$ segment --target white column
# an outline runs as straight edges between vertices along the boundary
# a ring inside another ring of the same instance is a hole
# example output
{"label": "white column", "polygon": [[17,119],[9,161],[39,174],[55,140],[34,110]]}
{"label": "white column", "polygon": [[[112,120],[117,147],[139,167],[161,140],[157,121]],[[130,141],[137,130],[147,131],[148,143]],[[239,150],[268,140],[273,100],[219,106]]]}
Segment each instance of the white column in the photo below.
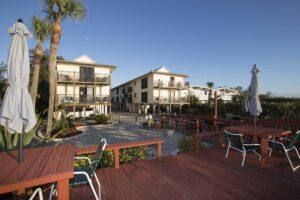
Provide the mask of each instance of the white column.
{"label": "white column", "polygon": [[107,115],[107,105],[104,105],[104,114]]}

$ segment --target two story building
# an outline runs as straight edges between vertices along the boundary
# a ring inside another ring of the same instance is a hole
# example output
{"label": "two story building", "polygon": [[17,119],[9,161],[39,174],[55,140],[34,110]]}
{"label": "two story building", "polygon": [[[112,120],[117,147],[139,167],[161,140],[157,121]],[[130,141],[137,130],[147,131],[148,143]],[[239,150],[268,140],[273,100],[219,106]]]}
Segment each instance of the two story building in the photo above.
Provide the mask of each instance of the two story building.
{"label": "two story building", "polygon": [[56,102],[56,106],[63,105],[68,114],[77,117],[88,117],[92,113],[96,112],[102,114],[106,114],[111,112],[111,73],[115,70],[116,66],[112,65],[102,64],[98,64],[86,55],[84,55],[72,61],[61,60],[57,60],[57,79]]}
{"label": "two story building", "polygon": [[180,114],[182,105],[189,104],[189,96],[188,83],[184,80],[188,77],[187,75],[179,74],[174,73],[165,67],[161,67],[157,69],[133,79],[112,89],[112,105],[115,110],[132,112],[155,113],[159,113],[163,112],[168,113],[172,113],[176,112]]}
{"label": "two story building", "polygon": [[218,87],[213,89],[214,93],[215,91],[217,92],[217,96],[226,103],[227,102],[231,102],[233,98],[233,96],[236,96],[241,94],[236,90],[232,88],[225,86],[221,86],[223,87]]}
{"label": "two story building", "polygon": [[190,94],[191,95],[192,95],[198,98],[198,99],[201,103],[205,103],[208,102],[209,96],[209,91],[210,89],[208,87],[204,86],[200,86],[196,85],[198,86],[192,86],[189,88]]}

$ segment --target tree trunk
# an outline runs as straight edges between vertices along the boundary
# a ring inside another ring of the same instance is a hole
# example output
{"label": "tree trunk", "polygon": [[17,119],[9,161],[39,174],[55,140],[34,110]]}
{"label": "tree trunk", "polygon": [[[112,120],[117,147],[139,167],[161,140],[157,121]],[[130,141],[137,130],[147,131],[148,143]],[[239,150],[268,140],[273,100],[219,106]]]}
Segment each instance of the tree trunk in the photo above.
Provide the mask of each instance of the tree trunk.
{"label": "tree trunk", "polygon": [[34,56],[34,70],[33,77],[32,81],[31,88],[30,92],[34,108],[35,108],[35,105],[37,96],[38,84],[39,78],[39,74],[41,59],[43,55],[43,53],[42,46],[40,42],[38,42],[35,49]]}
{"label": "tree trunk", "polygon": [[46,133],[48,136],[52,129],[53,117],[55,99],[56,93],[55,95],[56,88],[55,90],[56,83],[55,76],[57,57],[57,52],[59,45],[61,34],[62,32],[61,27],[60,20],[61,19],[57,18],[54,24],[53,29],[51,40],[50,48],[49,67],[49,102],[48,113],[47,126]]}

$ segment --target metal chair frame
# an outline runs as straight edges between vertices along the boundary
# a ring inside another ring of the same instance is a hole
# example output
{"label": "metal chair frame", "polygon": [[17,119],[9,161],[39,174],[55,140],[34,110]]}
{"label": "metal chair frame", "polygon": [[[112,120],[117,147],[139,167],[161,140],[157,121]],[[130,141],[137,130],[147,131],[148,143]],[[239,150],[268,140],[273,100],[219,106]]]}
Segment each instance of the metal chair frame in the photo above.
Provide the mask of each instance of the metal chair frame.
{"label": "metal chair frame", "polygon": [[[300,161],[300,156],[297,148],[296,147],[296,146],[287,147],[286,149],[286,147],[282,142],[276,141],[275,142],[275,138],[272,139],[274,140],[270,140],[269,143],[270,152],[269,153],[269,157],[271,156],[273,148],[272,149],[272,144],[273,144],[277,145],[276,144],[280,147],[281,147],[285,154],[293,171],[295,172],[299,167],[300,169],[300,164],[296,166],[294,166],[289,156],[288,152],[292,150],[296,150],[295,151]],[[283,138],[281,137],[280,139],[286,140],[290,142],[292,142],[291,140],[287,138]],[[296,134],[300,134],[300,130],[296,132]]]}
{"label": "metal chair frame", "polygon": [[[256,147],[260,147],[260,144],[245,144],[242,138],[242,136],[241,134],[231,133],[226,130],[223,131],[225,131],[225,135],[228,141],[228,145],[226,153],[226,158],[227,158],[229,153],[229,149],[231,148],[242,153],[243,157],[241,166],[242,166],[243,168],[245,160],[247,151],[248,152],[252,152],[256,154],[259,158],[260,161],[261,159],[261,155],[255,150],[248,150],[244,147],[247,146],[252,147],[250,146]],[[239,137],[241,148],[241,149],[234,147],[230,138],[230,136],[237,137],[237,138]]]}

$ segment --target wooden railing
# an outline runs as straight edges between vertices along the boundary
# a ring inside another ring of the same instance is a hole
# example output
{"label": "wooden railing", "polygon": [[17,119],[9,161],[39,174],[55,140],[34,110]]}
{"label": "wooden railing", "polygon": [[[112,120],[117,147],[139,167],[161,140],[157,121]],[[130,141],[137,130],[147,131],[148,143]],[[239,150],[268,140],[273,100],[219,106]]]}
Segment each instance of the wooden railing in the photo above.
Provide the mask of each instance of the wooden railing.
{"label": "wooden railing", "polygon": [[[157,157],[159,160],[162,156],[162,148],[163,140],[161,139],[154,139],[150,140],[147,140],[130,142],[126,143],[114,144],[108,144],[105,149],[106,150],[112,150],[114,154],[114,165],[116,169],[118,169],[120,165],[120,158],[119,160],[120,154],[120,149],[135,147],[145,146],[152,145],[157,145]],[[90,146],[92,147],[77,148],[75,152],[76,155],[80,155],[85,154],[95,153],[97,149],[97,146]]]}
{"label": "wooden railing", "polygon": [[[176,130],[180,130],[182,133],[186,133],[194,135],[196,151],[198,151],[198,147],[200,147],[200,139],[207,137],[215,137],[216,135],[219,142],[222,146],[222,139],[221,137],[223,133],[223,128],[231,126],[246,124],[253,125],[253,118],[241,118],[241,120],[230,120],[204,116],[194,115],[160,115],[155,117],[160,123],[160,128],[164,128],[164,126],[170,122],[174,125]],[[257,119],[257,126],[278,128],[291,130],[294,131],[300,129],[300,119]]]}
{"label": "wooden railing", "polygon": [[[241,120],[230,120],[226,119],[209,117],[205,116],[195,115],[176,115],[178,116],[170,115],[159,115],[155,117],[160,122],[160,126],[163,127],[171,120],[174,125],[175,125],[176,129],[180,129],[184,131],[190,128],[194,129],[196,125],[196,120],[199,119],[200,121],[204,121],[212,126],[211,132],[212,131],[217,131],[223,127],[225,127],[244,124],[253,124],[253,118],[250,117],[246,118],[241,118]],[[298,130],[300,129],[300,119],[257,119],[257,126],[264,126],[278,128]]]}

